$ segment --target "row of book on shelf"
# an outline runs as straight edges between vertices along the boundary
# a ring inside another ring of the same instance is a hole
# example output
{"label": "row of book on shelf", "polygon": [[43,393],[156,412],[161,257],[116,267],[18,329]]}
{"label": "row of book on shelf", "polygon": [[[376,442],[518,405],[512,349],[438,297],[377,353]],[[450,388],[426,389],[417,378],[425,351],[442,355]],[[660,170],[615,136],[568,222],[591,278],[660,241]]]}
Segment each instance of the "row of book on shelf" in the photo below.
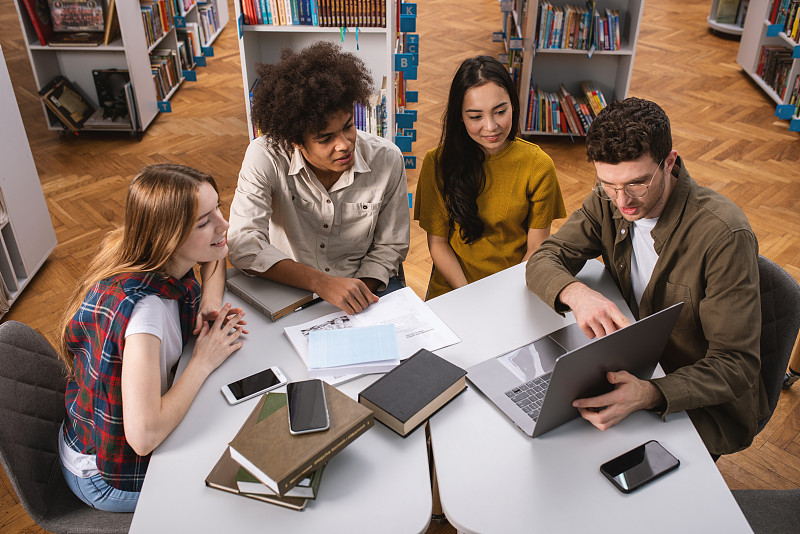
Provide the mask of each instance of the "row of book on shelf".
{"label": "row of book on shelf", "polygon": [[[153,46],[176,25],[176,17],[186,15],[185,0],[140,0],[140,9],[148,48]],[[191,4],[188,9],[196,5],[198,22],[185,21],[178,29],[195,32],[199,39],[199,46],[208,46],[212,38],[221,28],[218,8],[216,2],[212,1],[207,3]]]}
{"label": "row of book on shelf", "polygon": [[796,75],[793,86],[788,103],[788,104],[795,107],[793,114],[794,117],[800,117],[800,75]]}
{"label": "row of book on shelf", "polygon": [[776,92],[782,101],[789,85],[789,78],[794,60],[792,56],[792,50],[780,45],[763,45],[759,57],[756,68],[756,74],[770,87]]}
{"label": "row of book on shelf", "polygon": [[[325,377],[324,390],[330,423],[328,430],[298,435],[289,431],[286,394],[277,390],[263,395],[205,480],[209,487],[299,510],[304,508],[309,500],[318,499],[324,469],[335,455],[373,426],[376,419],[401,436],[407,436],[466,388],[465,371],[429,351],[460,342],[458,338],[409,287],[386,296],[355,317],[339,311],[298,325],[284,327],[284,333],[308,369],[309,377]],[[228,269],[227,287],[274,321],[312,302],[313,294],[257,277],[249,277],[234,269]],[[333,386],[362,373],[387,373],[358,394],[358,403]]]}
{"label": "row of book on shelf", "polygon": [[386,27],[386,7],[385,0],[240,0],[245,25],[302,25],[326,27]]}
{"label": "row of book on shelf", "polygon": [[541,1],[536,28],[536,41],[538,49],[619,50],[621,45],[620,30],[619,10],[606,8],[603,12],[595,9],[594,2],[587,2],[587,6],[571,5],[555,5],[548,1]]}
{"label": "row of book on shelf", "polygon": [[104,12],[104,3],[93,0],[22,0],[29,18],[41,45],[57,47],[70,46],[97,46],[101,44],[107,45],[119,34],[119,22],[115,7],[115,0],[109,0],[108,7]]}
{"label": "row of book on shelf", "polygon": [[569,92],[565,85],[560,83],[558,91],[548,93],[533,83],[530,90],[525,126],[525,130],[549,133],[585,136],[593,120],[607,104],[602,91],[596,83],[589,81],[581,81],[581,93],[575,95]]}
{"label": "row of book on shelf", "polygon": [[800,1],[794,0],[774,0],[769,15],[769,19],[772,24],[776,24],[782,26],[782,30],[788,37],[796,42],[800,42]]}

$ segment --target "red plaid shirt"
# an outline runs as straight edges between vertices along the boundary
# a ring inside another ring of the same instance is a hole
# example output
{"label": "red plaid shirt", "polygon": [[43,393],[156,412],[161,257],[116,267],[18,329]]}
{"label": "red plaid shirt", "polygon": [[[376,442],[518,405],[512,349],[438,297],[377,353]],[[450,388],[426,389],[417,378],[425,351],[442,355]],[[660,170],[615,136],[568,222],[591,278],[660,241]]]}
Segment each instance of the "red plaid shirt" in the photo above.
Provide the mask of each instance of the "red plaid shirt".
{"label": "red plaid shirt", "polygon": [[67,384],[66,399],[65,441],[74,451],[97,456],[97,467],[104,480],[113,487],[127,491],[140,491],[150,458],[137,455],[128,444],[124,436],[121,384],[122,359],[126,327],[135,304],[145,296],[153,294],[163,298],[179,301],[181,330],[185,346],[199,307],[201,287],[191,271],[181,280],[158,273],[125,273],[99,282],[91,289],[67,328],[66,337],[67,347],[74,356],[74,378]]}

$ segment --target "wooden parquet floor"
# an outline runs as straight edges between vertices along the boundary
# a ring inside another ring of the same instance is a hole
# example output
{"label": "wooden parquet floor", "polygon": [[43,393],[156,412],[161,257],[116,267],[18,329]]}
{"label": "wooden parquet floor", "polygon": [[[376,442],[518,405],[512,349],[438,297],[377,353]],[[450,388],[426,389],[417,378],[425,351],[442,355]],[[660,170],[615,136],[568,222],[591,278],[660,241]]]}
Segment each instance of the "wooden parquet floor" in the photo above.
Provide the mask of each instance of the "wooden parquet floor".
{"label": "wooden parquet floor", "polygon": [[[192,165],[215,176],[221,188],[223,206],[229,204],[248,139],[235,22],[231,22],[215,44],[215,56],[198,73],[197,83],[185,83],[172,100],[173,113],[159,116],[139,142],[127,136],[84,135],[62,138],[46,128],[12,0],[0,0],[0,40],[59,243],[51,256],[5,318],[26,322],[52,339],[59,310],[103,234],[121,221],[127,180],[145,163],[168,161]],[[739,42],[711,34],[706,24],[710,1],[658,0],[645,5],[629,94],[658,101],[671,118],[675,145],[695,179],[731,198],[745,211],[759,239],[760,251],[800,280],[800,136],[788,131],[788,122],[774,118],[774,104],[742,73],[735,61]],[[419,92],[417,134],[414,153],[420,166],[426,151],[438,144],[440,121],[452,74],[462,59],[479,54],[496,55],[503,45],[491,42],[491,33],[500,29],[500,13],[496,0],[418,0],[417,33],[421,34],[419,78],[408,85]],[[784,392],[772,420],[748,450],[719,459],[718,468],[731,488],[800,488],[800,385]],[[568,212],[578,208],[593,182],[593,169],[586,159],[581,140],[534,138],[555,161]],[[424,297],[431,266],[423,231],[413,222],[411,250],[405,265],[409,286]],[[21,508],[4,474],[0,479],[0,532],[42,532]],[[449,525],[431,525],[430,533],[453,532]],[[408,170],[409,188],[414,192],[418,170]]]}

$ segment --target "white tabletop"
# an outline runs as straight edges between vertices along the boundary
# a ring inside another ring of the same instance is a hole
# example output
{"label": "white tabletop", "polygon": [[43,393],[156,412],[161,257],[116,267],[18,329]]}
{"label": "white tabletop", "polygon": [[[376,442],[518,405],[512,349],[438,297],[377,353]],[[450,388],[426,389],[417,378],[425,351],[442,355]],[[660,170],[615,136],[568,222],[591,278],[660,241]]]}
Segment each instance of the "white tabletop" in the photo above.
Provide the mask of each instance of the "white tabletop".
{"label": "white tabletop", "polygon": [[[473,385],[430,421],[434,459],[443,510],[451,524],[461,532],[494,533],[525,532],[667,532],[752,532],[685,412],[670,415],[665,424],[657,415],[639,411],[604,433],[579,418],[536,439],[526,436]],[[575,320],[570,314],[562,318],[526,289],[522,264],[429,301],[429,305],[463,341],[436,353],[464,368],[522,345]],[[621,494],[599,471],[600,464],[651,439],[656,439],[682,461],[679,469],[630,494]],[[625,312],[629,313],[612,281],[598,261],[590,261],[578,278],[615,300]]]}
{"label": "white tabletop", "polygon": [[[219,390],[223,385],[272,365],[278,365],[291,381],[307,378],[307,370],[283,334],[283,328],[335,311],[332,305],[321,303],[273,323],[229,293],[225,297],[235,306],[242,306],[247,312],[249,334],[243,348],[220,366],[205,382],[183,421],[153,453],[130,532],[150,533],[155,532],[343,532],[354,533],[395,532],[404,534],[425,531],[430,521],[432,506],[425,434],[422,427],[404,439],[379,423],[349,445],[327,464],[317,500],[309,500],[306,509],[300,512],[206,487],[203,481],[258,400],[253,399],[235,406],[228,405]],[[359,392],[377,378],[373,375],[341,385],[339,389],[356,399]],[[190,354],[191,345],[183,354]]]}

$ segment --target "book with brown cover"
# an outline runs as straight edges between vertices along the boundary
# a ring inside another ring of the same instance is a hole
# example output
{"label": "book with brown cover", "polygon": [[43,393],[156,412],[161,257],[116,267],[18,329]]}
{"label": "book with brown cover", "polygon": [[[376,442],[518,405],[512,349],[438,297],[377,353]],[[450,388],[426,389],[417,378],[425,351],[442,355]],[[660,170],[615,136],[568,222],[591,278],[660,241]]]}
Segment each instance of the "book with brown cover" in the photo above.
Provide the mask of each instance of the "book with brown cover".
{"label": "book with brown cover", "polygon": [[374,425],[374,418],[372,412],[332,386],[324,383],[330,422],[329,430],[296,435],[289,434],[288,409],[284,406],[251,428],[237,435],[230,443],[231,457],[260,481],[281,496],[311,473],[326,463],[346,446]]}
{"label": "book with brown cover", "polygon": [[[297,497],[283,497],[272,495],[241,492],[238,487],[237,476],[241,465],[230,457],[229,449],[226,450],[205,479],[206,485],[213,488],[269,503],[297,510],[303,510],[307,502],[307,498]],[[257,424],[259,420],[272,414],[281,405],[285,406],[285,393],[281,403],[277,393],[270,393],[261,397],[254,408],[237,433],[236,437],[245,432]],[[270,403],[265,402],[269,399]]]}
{"label": "book with brown cover", "polygon": [[466,388],[466,371],[429,351],[422,348],[394,369],[363,390],[359,395],[359,402],[373,411],[375,418],[402,436],[406,436],[430,417]]}
{"label": "book with brown cover", "polygon": [[45,104],[67,128],[74,132],[80,130],[84,123],[96,110],[71,82],[60,74],[39,91],[40,96]]}
{"label": "book with brown cover", "polygon": [[261,277],[249,276],[235,268],[228,268],[227,273],[226,286],[229,291],[236,295],[272,320],[276,321],[303,306],[311,303],[315,298],[312,292],[278,283]]}

